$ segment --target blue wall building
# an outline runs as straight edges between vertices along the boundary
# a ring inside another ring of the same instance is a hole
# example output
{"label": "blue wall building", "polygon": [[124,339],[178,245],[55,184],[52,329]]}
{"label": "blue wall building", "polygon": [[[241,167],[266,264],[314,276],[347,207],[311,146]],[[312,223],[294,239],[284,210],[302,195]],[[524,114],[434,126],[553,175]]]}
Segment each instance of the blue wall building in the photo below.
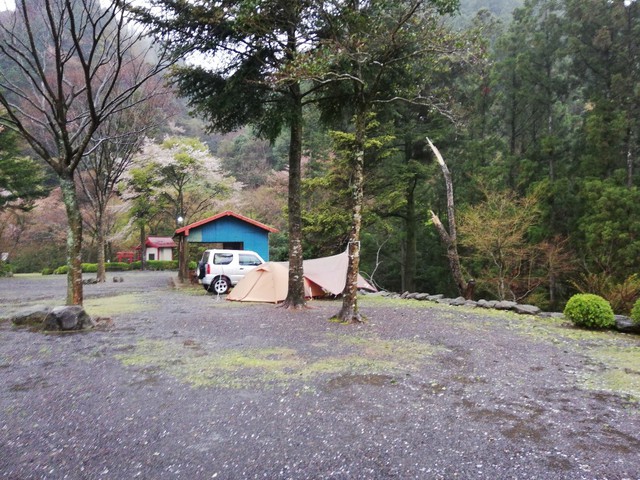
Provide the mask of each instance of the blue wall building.
{"label": "blue wall building", "polygon": [[219,214],[191,224],[176,230],[175,235],[179,237],[183,236],[190,243],[203,243],[214,244],[212,248],[243,250],[251,250],[257,252],[265,261],[269,261],[268,234],[277,232],[278,230],[254,220],[235,213],[231,211],[226,211]]}

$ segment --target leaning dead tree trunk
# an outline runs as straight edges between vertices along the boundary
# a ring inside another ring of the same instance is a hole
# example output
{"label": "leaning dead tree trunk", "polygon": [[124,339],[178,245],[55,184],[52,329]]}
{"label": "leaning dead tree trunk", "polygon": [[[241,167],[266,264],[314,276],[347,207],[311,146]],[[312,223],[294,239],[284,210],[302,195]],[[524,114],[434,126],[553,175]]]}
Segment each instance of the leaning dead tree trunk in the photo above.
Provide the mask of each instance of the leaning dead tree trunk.
{"label": "leaning dead tree trunk", "polygon": [[431,217],[442,241],[446,245],[450,269],[460,295],[470,298],[472,294],[467,283],[464,279],[460,263],[460,259],[457,248],[457,235],[454,203],[453,186],[450,172],[441,154],[428,137],[427,142],[434,153],[442,171],[445,181],[446,186],[447,204],[448,231],[434,211],[430,210]]}

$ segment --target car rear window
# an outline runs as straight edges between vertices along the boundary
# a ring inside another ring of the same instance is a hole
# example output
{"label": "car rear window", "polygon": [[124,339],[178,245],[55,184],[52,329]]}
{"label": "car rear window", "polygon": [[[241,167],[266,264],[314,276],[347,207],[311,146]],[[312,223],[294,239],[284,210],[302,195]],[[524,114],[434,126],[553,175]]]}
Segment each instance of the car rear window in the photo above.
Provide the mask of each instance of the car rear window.
{"label": "car rear window", "polygon": [[233,259],[233,254],[231,253],[215,253],[214,256],[213,264],[218,265],[226,265],[231,264],[231,263]]}

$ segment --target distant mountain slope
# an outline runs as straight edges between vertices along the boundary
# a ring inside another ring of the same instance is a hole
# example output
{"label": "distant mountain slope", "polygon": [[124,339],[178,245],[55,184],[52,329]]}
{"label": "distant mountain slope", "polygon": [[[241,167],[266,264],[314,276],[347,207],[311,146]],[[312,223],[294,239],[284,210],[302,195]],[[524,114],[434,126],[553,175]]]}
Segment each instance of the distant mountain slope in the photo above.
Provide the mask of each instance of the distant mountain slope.
{"label": "distant mountain slope", "polygon": [[472,18],[476,13],[478,11],[485,8],[492,12],[495,15],[504,19],[510,19],[512,13],[514,9],[520,7],[524,2],[524,0],[460,0],[461,7],[460,8],[461,16],[465,18]]}

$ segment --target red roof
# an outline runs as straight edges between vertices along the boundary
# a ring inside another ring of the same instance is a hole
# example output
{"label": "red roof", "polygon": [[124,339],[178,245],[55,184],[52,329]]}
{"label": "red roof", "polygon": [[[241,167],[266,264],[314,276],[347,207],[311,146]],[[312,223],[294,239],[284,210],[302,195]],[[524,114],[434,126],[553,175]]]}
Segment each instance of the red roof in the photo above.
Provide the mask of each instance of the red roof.
{"label": "red roof", "polygon": [[163,237],[149,236],[145,243],[146,247],[165,248],[174,248],[178,246],[176,244],[171,237]]}
{"label": "red roof", "polygon": [[175,234],[188,236],[190,230],[211,222],[215,221],[221,218],[230,216],[258,227],[272,233],[278,232],[278,230],[262,223],[231,211],[226,211],[191,224],[176,230]]}

